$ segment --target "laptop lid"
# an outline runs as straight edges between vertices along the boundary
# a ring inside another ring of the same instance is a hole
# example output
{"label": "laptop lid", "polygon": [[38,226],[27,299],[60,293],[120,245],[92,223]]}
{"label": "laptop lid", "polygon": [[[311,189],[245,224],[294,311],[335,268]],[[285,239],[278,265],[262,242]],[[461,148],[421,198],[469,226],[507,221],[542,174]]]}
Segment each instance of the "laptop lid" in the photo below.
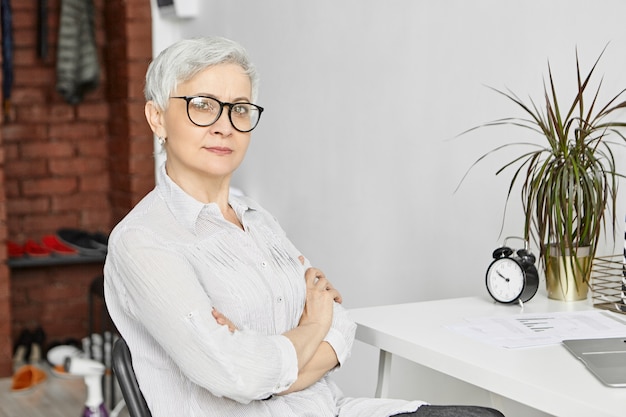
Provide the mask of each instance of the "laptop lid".
{"label": "laptop lid", "polygon": [[616,387],[626,387],[626,337],[618,338],[583,339],[571,340],[564,340],[562,343],[573,355],[583,362],[588,369],[602,382],[607,386]]}

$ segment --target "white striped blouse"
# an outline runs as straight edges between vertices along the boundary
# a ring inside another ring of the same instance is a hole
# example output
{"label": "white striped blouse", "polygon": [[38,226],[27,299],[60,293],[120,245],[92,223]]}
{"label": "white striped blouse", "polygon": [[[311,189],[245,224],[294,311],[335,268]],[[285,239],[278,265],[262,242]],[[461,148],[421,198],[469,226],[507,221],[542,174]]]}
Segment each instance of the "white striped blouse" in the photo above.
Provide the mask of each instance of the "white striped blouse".
{"label": "white striped blouse", "polygon": [[[223,417],[386,416],[414,410],[422,403],[393,400],[346,398],[327,375],[308,389],[282,396],[275,394],[285,390],[296,380],[298,371],[295,349],[283,333],[297,326],[303,309],[306,293],[304,272],[310,266],[308,260],[303,266],[298,258],[300,254],[272,216],[251,199],[231,196],[230,203],[243,225],[244,231],[226,221],[215,204],[203,204],[189,196],[167,177],[164,166],[160,169],[157,185],[111,232],[105,268],[105,294],[108,310],[118,329],[129,345],[138,382],[154,417],[218,416]],[[355,326],[342,306],[336,303],[332,327],[325,340],[333,347],[341,364],[348,358],[354,339]],[[226,326],[219,326],[211,314],[215,307],[235,324],[238,330],[231,334]]]}

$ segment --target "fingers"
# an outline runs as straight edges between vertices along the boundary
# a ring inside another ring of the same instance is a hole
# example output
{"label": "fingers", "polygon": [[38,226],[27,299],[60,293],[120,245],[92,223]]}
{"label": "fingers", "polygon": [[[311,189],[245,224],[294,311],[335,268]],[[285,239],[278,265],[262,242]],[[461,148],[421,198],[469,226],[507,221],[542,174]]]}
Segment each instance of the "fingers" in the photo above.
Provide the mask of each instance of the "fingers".
{"label": "fingers", "polygon": [[328,280],[327,283],[326,290],[330,292],[333,297],[334,301],[341,304],[342,302],[342,297],[340,293],[337,289],[336,290]]}
{"label": "fingers", "polygon": [[332,296],[334,301],[341,303],[342,301],[342,296],[334,287],[326,277],[322,271],[316,268],[309,268],[305,273],[305,279],[307,283],[307,288],[322,291],[328,291]]}
{"label": "fingers", "polygon": [[338,290],[334,289],[333,287],[329,287],[327,290],[331,296],[332,296],[334,301],[341,304],[342,303],[342,299],[341,295]]}
{"label": "fingers", "polygon": [[228,318],[216,309],[214,308],[213,307],[212,314],[218,324],[223,326],[224,325],[228,326],[228,328],[231,333],[238,329],[236,327]]}
{"label": "fingers", "polygon": [[226,325],[227,324],[227,320],[225,316],[216,309],[214,308],[213,307],[212,314],[218,324],[222,325]]}
{"label": "fingers", "polygon": [[298,256],[298,258],[303,266],[305,263],[305,259],[303,255],[299,255],[301,256]]}
{"label": "fingers", "polygon": [[305,273],[305,279],[308,287],[312,289],[315,288],[320,289],[324,289],[329,283],[322,271],[316,268],[308,268]]}

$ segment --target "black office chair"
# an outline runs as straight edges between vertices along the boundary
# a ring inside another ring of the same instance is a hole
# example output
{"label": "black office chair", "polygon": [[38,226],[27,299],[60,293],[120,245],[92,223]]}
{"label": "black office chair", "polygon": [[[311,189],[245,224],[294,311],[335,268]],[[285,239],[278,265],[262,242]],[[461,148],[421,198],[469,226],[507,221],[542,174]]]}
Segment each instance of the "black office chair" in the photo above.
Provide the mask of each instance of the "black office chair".
{"label": "black office chair", "polygon": [[152,417],[144,397],[139,387],[133,368],[131,355],[127,345],[123,338],[119,338],[114,345],[112,356],[112,366],[116,377],[119,383],[125,403],[131,417]]}

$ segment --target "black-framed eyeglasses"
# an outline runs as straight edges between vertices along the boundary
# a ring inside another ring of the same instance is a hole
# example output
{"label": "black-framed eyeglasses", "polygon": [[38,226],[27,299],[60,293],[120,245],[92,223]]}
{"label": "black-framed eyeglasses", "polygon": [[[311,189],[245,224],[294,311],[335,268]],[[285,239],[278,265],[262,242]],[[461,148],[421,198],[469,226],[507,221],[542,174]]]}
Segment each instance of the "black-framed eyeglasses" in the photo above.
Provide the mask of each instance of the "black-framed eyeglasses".
{"label": "black-framed eyeglasses", "polygon": [[186,101],[186,109],[189,120],[194,124],[201,127],[209,126],[215,123],[220,117],[225,106],[229,107],[228,115],[230,122],[235,129],[240,132],[250,132],[257,126],[264,108],[254,104],[245,102],[237,103],[232,103],[222,102],[214,98],[205,96],[173,96],[174,99],[182,99]]}

